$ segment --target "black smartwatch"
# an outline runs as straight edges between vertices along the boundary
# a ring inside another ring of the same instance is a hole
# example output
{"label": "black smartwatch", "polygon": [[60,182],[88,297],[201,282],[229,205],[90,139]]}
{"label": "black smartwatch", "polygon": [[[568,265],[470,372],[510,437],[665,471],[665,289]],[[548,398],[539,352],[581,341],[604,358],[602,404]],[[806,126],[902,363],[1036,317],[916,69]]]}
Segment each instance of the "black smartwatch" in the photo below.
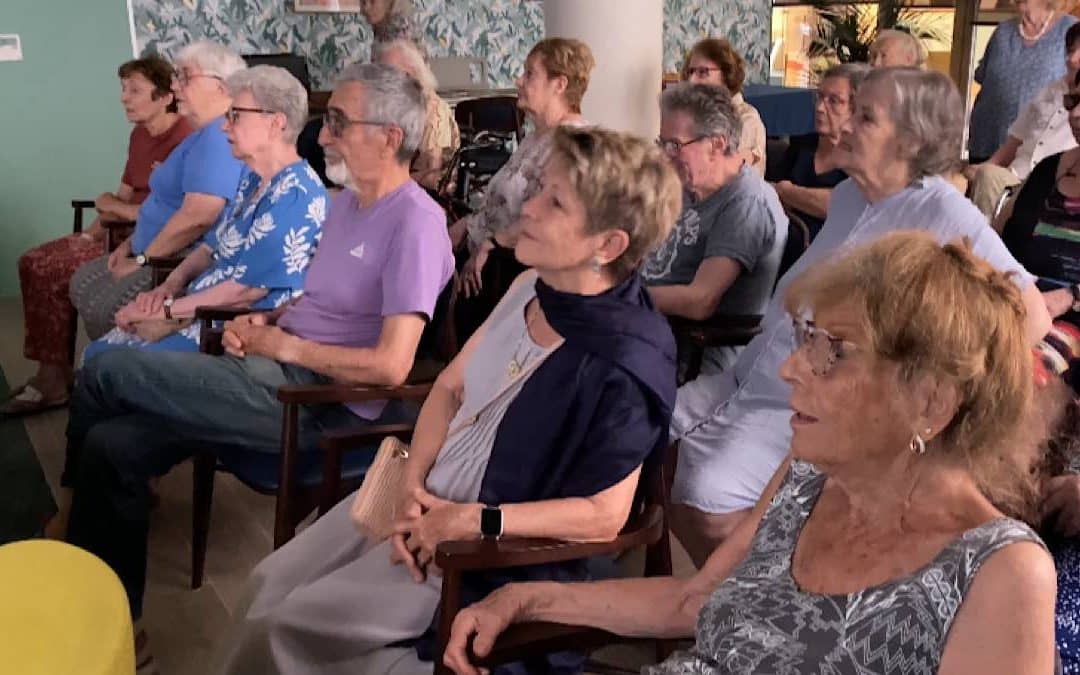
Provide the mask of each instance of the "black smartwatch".
{"label": "black smartwatch", "polygon": [[503,533],[503,519],[502,512],[500,508],[485,505],[481,512],[481,519],[480,526],[482,539],[500,539]]}
{"label": "black smartwatch", "polygon": [[1072,308],[1071,306],[1072,311],[1080,311],[1080,284],[1074,284],[1069,287],[1073,299]]}

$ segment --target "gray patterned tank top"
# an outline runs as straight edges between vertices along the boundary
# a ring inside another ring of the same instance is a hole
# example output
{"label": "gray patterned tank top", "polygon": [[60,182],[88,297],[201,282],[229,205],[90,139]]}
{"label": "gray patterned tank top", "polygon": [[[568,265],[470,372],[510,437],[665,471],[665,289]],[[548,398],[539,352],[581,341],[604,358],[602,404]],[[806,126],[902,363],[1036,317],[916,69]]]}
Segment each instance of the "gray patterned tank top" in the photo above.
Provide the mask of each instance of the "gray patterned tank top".
{"label": "gray patterned tank top", "polygon": [[951,623],[982,563],[996,551],[1012,543],[1028,541],[1043,544],[1028,525],[1003,517],[967,531],[944,548],[931,562],[908,577],[846,595],[815,595],[799,590],[790,572],[791,557],[802,527],[822,490],[826,477],[807,463],[795,462],[764,517],[745,560],[718,587],[700,613],[696,631],[696,645],[691,651],[677,653],[661,665],[644,669],[646,675],[764,674],[789,675],[830,675],[874,673],[884,675],[936,673]]}

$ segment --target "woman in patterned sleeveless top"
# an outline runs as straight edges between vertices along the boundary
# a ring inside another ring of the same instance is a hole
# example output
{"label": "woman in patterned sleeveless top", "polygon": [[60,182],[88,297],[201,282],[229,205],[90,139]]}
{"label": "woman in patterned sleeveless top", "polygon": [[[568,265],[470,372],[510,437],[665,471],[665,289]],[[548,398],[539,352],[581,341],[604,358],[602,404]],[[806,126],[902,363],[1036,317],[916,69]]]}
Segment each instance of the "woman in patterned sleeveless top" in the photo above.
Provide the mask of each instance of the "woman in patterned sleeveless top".
{"label": "woman in patterned sleeveless top", "polygon": [[458,673],[475,673],[464,648],[471,637],[476,654],[487,654],[498,634],[515,621],[560,621],[640,637],[696,638],[695,646],[646,671],[652,675],[720,673],[937,673],[948,675],[975,673],[1046,674],[1054,670],[1054,565],[1037,535],[1013,516],[1029,515],[1034,494],[1033,471],[1043,433],[1032,431],[1032,361],[1024,332],[1024,308],[1016,286],[959,242],[942,246],[926,232],[904,231],[890,234],[814,267],[788,286],[785,306],[796,322],[796,350],[780,369],[792,388],[792,454],[777,472],[753,512],[692,579],[630,579],[571,585],[544,583],[509,585],[458,615],[445,661]]}

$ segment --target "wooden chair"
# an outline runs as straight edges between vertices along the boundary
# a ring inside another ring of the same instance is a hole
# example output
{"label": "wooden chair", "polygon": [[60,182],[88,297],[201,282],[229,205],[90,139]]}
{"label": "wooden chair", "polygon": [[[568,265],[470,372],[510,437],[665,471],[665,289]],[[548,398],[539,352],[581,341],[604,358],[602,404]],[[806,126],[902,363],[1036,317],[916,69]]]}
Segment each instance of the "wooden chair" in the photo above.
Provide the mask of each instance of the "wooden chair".
{"label": "wooden chair", "polygon": [[[277,397],[283,406],[280,453],[276,454],[221,447],[208,449],[194,457],[192,577],[192,588],[200,588],[203,579],[215,474],[218,470],[228,472],[254,491],[275,496],[274,549],[279,548],[293,537],[297,526],[317,507],[322,515],[333,503],[323,497],[328,483],[335,492],[358,487],[374,457],[378,442],[359,448],[362,452],[351,454],[346,462],[339,461],[332,476],[326,476],[320,452],[302,452],[298,437],[298,419],[301,406],[325,404],[350,404],[380,400],[423,401],[441,367],[431,359],[418,359],[407,384],[399,387],[354,386],[341,384],[286,386],[278,388]],[[200,321],[200,344],[202,352],[221,355],[222,330],[213,325],[252,310],[202,306],[196,312],[196,320]],[[434,332],[440,337],[427,340],[444,366],[456,354],[458,348],[446,315],[439,315],[439,307],[426,333]],[[412,424],[404,425],[379,425],[363,427],[380,438],[389,435],[411,433]],[[439,300],[451,310],[456,298],[453,279]]]}
{"label": "wooden chair", "polygon": [[[663,450],[663,456],[647,463],[642,473],[635,509],[618,537],[610,542],[581,543],[537,538],[490,541],[444,542],[437,547],[435,562],[443,572],[442,593],[439,606],[435,660],[435,675],[452,675],[442,660],[455,617],[461,609],[462,578],[465,573],[568,561],[600,556],[615,556],[637,548],[645,548],[644,576],[672,576],[672,563],[667,506],[677,453],[677,442]],[[674,649],[674,643],[666,640],[629,640],[601,630],[544,623],[515,624],[497,640],[490,654],[475,663],[487,668],[563,651],[590,651],[607,643],[653,641],[657,662],[665,659]],[[588,672],[610,672],[615,669],[605,664],[590,661],[586,666]]]}

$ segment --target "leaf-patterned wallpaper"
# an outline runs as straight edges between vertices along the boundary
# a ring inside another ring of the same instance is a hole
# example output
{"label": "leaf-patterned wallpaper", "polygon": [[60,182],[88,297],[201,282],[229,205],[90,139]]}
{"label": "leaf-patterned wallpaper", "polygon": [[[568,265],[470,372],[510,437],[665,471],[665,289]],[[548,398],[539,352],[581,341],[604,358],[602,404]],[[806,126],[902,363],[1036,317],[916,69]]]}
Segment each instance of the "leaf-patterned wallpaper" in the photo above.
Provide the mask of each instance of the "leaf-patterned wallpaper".
{"label": "leaf-patterned wallpaper", "polygon": [[[342,65],[369,58],[372,32],[360,14],[313,14],[292,12],[292,0],[131,0],[139,52],[152,51],[171,57],[184,45],[204,37],[228,44],[241,53],[297,53],[307,57],[315,89],[327,88]],[[486,59],[494,86],[509,86],[519,72],[529,48],[543,36],[543,2],[519,0],[414,0],[415,21],[423,48],[432,56],[475,55]],[[749,80],[763,82],[766,78],[768,56],[771,0],[665,0],[665,71],[677,70],[683,51],[699,38],[710,35],[727,37],[747,58]]]}

